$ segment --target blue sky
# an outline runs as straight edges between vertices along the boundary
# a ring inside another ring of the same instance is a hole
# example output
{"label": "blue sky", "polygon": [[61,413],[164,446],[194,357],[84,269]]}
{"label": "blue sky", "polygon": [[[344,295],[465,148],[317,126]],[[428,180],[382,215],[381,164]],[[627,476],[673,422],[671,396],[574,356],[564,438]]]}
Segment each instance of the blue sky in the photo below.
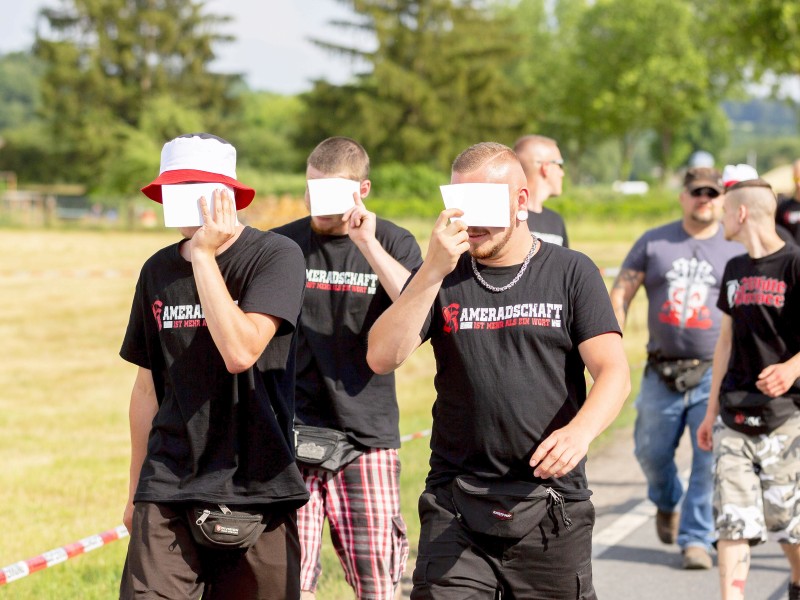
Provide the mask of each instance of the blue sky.
{"label": "blue sky", "polygon": [[[217,50],[219,59],[213,68],[226,72],[243,72],[251,88],[289,94],[293,94],[309,89],[313,79],[324,78],[335,83],[343,83],[351,76],[354,68],[347,58],[333,56],[315,47],[308,39],[313,36],[340,43],[368,46],[368,39],[346,38],[343,30],[327,25],[332,18],[347,18],[350,14],[346,7],[335,0],[207,0],[208,12],[231,15],[234,21],[224,30],[236,36],[237,42],[221,46]],[[29,49],[33,41],[37,11],[44,6],[58,7],[62,0],[0,0],[0,53]]]}

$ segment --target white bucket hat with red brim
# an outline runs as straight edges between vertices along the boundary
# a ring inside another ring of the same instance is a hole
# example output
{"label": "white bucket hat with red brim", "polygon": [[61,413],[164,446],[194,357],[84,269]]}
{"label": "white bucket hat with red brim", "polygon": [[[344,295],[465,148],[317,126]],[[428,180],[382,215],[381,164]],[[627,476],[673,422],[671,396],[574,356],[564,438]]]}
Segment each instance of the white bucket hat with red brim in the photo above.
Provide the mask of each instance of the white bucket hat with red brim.
{"label": "white bucket hat with red brim", "polygon": [[162,204],[162,185],[172,185],[188,183],[220,183],[233,187],[237,211],[246,207],[252,202],[256,190],[243,184],[236,179],[236,150],[230,143],[216,136],[204,132],[180,136],[168,142],[163,146],[161,154],[160,173],[156,179],[141,190],[147,197]]}

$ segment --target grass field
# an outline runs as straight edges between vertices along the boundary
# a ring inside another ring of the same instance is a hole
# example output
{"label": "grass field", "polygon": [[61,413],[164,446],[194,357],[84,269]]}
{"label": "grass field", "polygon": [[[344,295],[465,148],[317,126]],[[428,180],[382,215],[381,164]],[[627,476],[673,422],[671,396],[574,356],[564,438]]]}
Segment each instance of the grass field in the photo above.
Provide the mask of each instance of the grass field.
{"label": "grass field", "polygon": [[[153,251],[177,239],[175,232],[129,233],[112,232],[0,230],[0,284],[2,291],[0,334],[4,346],[0,371],[0,567],[119,525],[127,491],[128,453],[127,406],[135,368],[117,357],[139,267]],[[115,597],[127,543],[123,540],[1,587],[0,599],[106,599]],[[428,344],[420,349],[398,372],[398,390],[401,406],[401,433],[411,433],[429,427],[434,363]],[[617,267],[635,238],[650,224],[640,223],[571,224],[572,246],[590,255],[600,267]],[[427,471],[428,441],[420,438],[403,446],[402,505],[414,551],[418,534],[416,502]],[[626,332],[625,343],[637,388],[646,337],[645,301],[643,297],[634,302]],[[337,559],[327,548],[319,600],[335,600],[353,597],[340,575]],[[403,222],[424,244],[432,223]],[[614,426],[629,425],[632,413],[628,406]]]}

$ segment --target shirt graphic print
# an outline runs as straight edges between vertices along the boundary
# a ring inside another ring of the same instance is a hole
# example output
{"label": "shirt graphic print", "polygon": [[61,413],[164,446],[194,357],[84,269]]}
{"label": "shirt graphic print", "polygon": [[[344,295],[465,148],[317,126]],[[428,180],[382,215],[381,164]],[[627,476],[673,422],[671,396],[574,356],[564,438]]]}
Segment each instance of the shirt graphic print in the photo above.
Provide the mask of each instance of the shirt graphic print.
{"label": "shirt graphic print", "polygon": [[713,323],[708,305],[709,293],[718,281],[713,274],[713,265],[703,259],[689,258],[678,258],[672,262],[672,268],[664,275],[669,284],[667,299],[662,305],[658,318],[660,322],[681,328],[698,329],[708,329],[712,327]]}

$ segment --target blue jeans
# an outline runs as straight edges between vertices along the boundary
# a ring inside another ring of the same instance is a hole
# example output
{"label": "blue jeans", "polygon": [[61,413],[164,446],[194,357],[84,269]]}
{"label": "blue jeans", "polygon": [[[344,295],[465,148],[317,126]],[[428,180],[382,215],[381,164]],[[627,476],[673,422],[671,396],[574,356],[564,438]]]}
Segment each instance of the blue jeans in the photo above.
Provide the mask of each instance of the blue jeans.
{"label": "blue jeans", "polygon": [[[700,546],[709,550],[714,539],[712,508],[713,484],[713,453],[698,449],[696,432],[705,415],[711,382],[711,368],[707,371],[699,385],[685,392],[676,392],[669,389],[652,369],[647,368],[642,379],[640,392],[635,403],[637,414],[634,436],[636,457],[647,479],[648,485],[648,497],[660,511],[674,512],[683,495],[677,544],[682,548],[689,546]],[[687,424],[689,428],[693,450],[691,472],[685,496],[674,457],[676,449]]]}

